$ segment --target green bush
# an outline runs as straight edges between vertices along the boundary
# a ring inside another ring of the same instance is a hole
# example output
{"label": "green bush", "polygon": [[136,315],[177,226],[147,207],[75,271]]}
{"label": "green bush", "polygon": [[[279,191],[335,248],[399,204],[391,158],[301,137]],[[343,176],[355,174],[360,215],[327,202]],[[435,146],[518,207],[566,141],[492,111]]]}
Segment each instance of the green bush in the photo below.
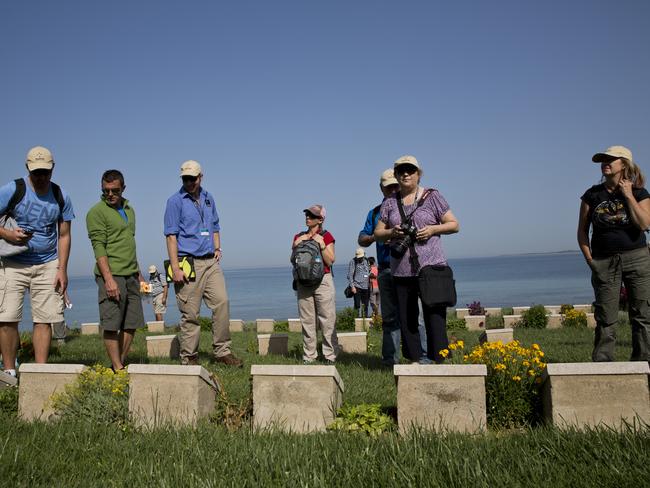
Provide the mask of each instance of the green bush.
{"label": "green bush", "polygon": [[447,325],[447,330],[464,330],[467,328],[466,325],[465,320],[461,318],[453,318],[447,317],[446,323]]}
{"label": "green bush", "polygon": [[277,332],[288,332],[289,330],[289,326],[288,321],[275,321],[274,326],[274,331]]}
{"label": "green bush", "polygon": [[67,385],[63,391],[52,395],[50,402],[57,416],[63,420],[103,425],[115,424],[125,427],[128,423],[128,375],[125,369],[115,372],[108,368],[97,364],[81,372],[75,381]]}
{"label": "green bush", "polygon": [[513,315],[514,313],[514,311],[512,307],[503,307],[502,310],[502,315]]}
{"label": "green bush", "polygon": [[546,328],[548,321],[547,313],[543,305],[533,305],[527,310],[523,312],[519,327],[527,328],[542,329]]}
{"label": "green bush", "polygon": [[209,317],[199,316],[198,321],[200,328],[200,330],[205,331],[211,331],[212,329],[212,319]]}
{"label": "green bush", "polygon": [[15,415],[18,410],[18,387],[8,387],[0,389],[0,414],[4,414]]}
{"label": "green bush", "polygon": [[337,410],[337,418],[326,429],[333,430],[364,433],[374,437],[394,429],[395,424],[392,418],[386,414],[382,413],[380,404],[362,404],[358,405],[345,405]]}
{"label": "green bush", "polygon": [[587,317],[585,312],[572,309],[569,309],[565,314],[562,321],[562,325],[565,327],[582,328],[587,328]]}
{"label": "green bush", "polygon": [[340,331],[354,331],[355,327],[355,319],[357,316],[357,312],[354,308],[350,307],[346,307],[338,311],[336,315],[336,329]]}
{"label": "green bush", "polygon": [[569,310],[573,310],[574,309],[573,305],[569,304],[562,304],[560,308],[560,314],[566,314]]}
{"label": "green bush", "polygon": [[499,329],[504,328],[504,321],[502,317],[503,316],[497,316],[487,315],[486,320],[485,329]]}

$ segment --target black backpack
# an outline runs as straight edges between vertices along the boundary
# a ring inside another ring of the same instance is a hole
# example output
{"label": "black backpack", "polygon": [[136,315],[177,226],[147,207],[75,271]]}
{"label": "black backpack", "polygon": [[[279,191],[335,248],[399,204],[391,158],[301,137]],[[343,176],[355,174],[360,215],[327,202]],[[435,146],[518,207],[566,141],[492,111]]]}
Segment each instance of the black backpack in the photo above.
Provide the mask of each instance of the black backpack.
{"label": "black backpack", "polygon": [[[320,247],[318,243],[312,240],[306,240],[301,242],[293,249],[291,257],[291,263],[293,266],[293,275],[294,281],[305,286],[314,286],[320,284],[324,275],[324,264]],[[321,235],[324,235],[325,231],[321,231]]]}
{"label": "black backpack", "polygon": [[[4,213],[5,214],[15,218],[14,212],[15,208],[23,199],[26,193],[26,185],[23,177],[18,179],[14,180],[16,187],[15,191],[8,203]],[[61,221],[63,217],[63,211],[65,204],[61,189],[56,183],[50,182],[53,194],[55,199],[58,204],[60,211],[59,221]]]}

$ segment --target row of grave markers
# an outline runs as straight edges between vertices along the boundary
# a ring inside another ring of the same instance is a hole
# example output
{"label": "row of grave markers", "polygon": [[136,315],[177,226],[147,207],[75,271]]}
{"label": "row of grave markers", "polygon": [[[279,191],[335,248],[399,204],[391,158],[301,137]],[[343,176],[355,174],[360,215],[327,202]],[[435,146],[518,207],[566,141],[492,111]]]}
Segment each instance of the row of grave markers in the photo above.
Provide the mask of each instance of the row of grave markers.
{"label": "row of grave markers", "polygon": [[[617,362],[613,363],[549,363],[543,376],[542,397],[544,418],[547,422],[560,428],[604,426],[615,429],[622,429],[631,424],[641,425],[650,423],[650,394],[648,383],[650,368],[647,362]],[[425,365],[394,365],[394,374],[397,385],[397,414],[399,429],[402,434],[412,428],[439,431],[451,431],[475,433],[485,431],[487,426],[485,383],[486,365]],[[335,366],[271,365],[253,365],[251,369],[253,404],[253,426],[257,429],[277,429],[299,433],[325,430],[342,404],[345,387]],[[136,425],[150,427],[162,425],[192,425],[213,412],[220,386],[216,378],[201,366],[130,364],[128,368],[129,378],[129,411]],[[49,420],[53,414],[49,400],[53,393],[60,391],[87,367],[75,364],[43,364],[25,363],[20,366],[19,415],[26,420]]]}

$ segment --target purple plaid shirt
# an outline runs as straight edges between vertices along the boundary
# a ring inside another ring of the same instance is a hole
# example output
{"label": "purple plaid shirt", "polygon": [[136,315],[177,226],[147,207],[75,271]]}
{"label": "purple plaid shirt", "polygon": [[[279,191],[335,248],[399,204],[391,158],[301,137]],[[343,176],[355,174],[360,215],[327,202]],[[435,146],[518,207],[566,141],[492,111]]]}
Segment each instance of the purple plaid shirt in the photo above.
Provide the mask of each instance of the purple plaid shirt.
{"label": "purple plaid shirt", "polygon": [[[429,195],[423,205],[416,211],[412,220],[416,228],[420,229],[425,226],[440,224],[442,216],[450,209],[449,204],[437,190],[433,190]],[[435,235],[425,242],[415,242],[415,248],[421,268],[428,265],[446,265],[447,261],[444,253],[439,235]],[[397,204],[397,194],[384,200],[381,206],[380,215],[380,220],[385,223],[387,228],[397,227],[401,222],[401,218]],[[393,276],[400,277],[418,276],[412,272],[409,256],[411,252],[409,248],[401,259],[396,259],[391,256],[390,260],[391,272]],[[416,203],[409,205],[404,205],[404,211],[407,217],[416,209]]]}

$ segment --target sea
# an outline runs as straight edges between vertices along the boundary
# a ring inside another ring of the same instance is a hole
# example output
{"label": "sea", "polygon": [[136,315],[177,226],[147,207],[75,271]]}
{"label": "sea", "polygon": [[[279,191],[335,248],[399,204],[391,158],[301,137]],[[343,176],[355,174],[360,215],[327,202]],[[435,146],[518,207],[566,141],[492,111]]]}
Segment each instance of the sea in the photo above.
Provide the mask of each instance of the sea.
{"label": "sea", "polygon": [[[534,304],[554,305],[591,303],[593,299],[589,269],[580,253],[569,251],[553,253],[509,255],[505,256],[450,259],[449,263],[454,272],[458,297],[458,307],[463,307],[478,300],[483,306],[492,307],[524,306]],[[298,317],[297,300],[291,286],[292,278],[290,266],[224,270],[230,302],[230,318],[252,321],[258,318],[269,318],[280,320]],[[66,310],[66,321],[69,327],[74,328],[85,322],[98,322],[97,289],[93,276],[78,276],[69,278],[69,295],[73,304],[72,309]],[[334,265],[334,278],[336,289],[336,309],[352,306],[352,300],[344,298],[343,291],[346,286],[347,263]],[[168,309],[165,319],[167,325],[178,324],[180,316],[176,304],[172,287],[169,294]],[[20,330],[31,330],[31,310],[26,299]],[[146,320],[155,320],[150,300],[144,298],[143,303]],[[209,316],[210,312],[204,304],[200,314]]]}

